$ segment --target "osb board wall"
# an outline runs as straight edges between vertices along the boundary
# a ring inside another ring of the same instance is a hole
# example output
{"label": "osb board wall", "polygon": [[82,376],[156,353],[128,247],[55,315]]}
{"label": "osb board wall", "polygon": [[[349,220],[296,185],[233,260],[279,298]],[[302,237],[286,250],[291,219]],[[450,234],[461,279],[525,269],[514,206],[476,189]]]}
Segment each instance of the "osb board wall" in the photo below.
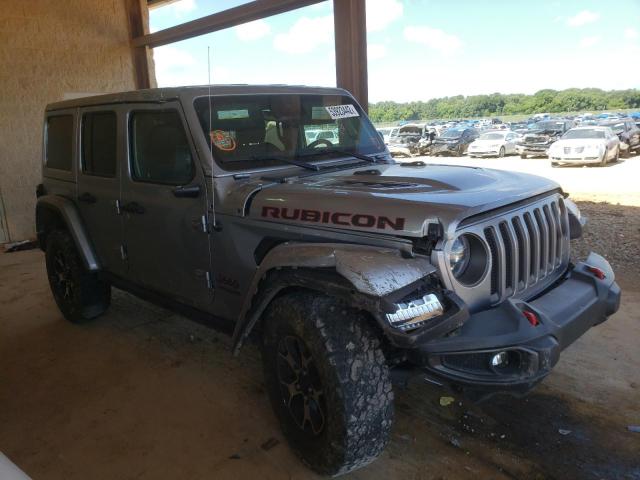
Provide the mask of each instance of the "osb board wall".
{"label": "osb board wall", "polygon": [[68,0],[62,1],[40,0],[3,0],[0,12],[0,191],[4,205],[6,231],[12,241],[34,236],[35,187],[40,183],[43,111],[47,103],[62,100],[64,96],[78,92],[103,93],[135,89],[131,50],[129,46],[129,25],[125,0]]}

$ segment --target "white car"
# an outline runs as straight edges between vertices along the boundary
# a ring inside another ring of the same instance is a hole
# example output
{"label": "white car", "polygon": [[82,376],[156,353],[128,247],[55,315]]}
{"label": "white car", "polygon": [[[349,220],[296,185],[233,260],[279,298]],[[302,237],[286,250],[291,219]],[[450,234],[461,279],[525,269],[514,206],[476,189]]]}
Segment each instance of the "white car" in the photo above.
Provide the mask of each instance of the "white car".
{"label": "white car", "polygon": [[551,160],[552,167],[561,164],[598,164],[604,167],[610,160],[617,161],[620,153],[620,142],[617,136],[610,127],[598,126],[584,126],[570,129],[557,141],[552,144],[549,149],[548,155]]}
{"label": "white car", "polygon": [[376,130],[383,136],[383,138],[385,145],[388,145],[391,138],[397,136],[399,129],[399,127],[383,127]]}
{"label": "white car", "polygon": [[492,131],[483,133],[480,137],[470,144],[467,152],[470,157],[479,157],[494,156],[501,157],[512,154],[516,154],[516,144],[519,137],[515,132],[507,131]]}

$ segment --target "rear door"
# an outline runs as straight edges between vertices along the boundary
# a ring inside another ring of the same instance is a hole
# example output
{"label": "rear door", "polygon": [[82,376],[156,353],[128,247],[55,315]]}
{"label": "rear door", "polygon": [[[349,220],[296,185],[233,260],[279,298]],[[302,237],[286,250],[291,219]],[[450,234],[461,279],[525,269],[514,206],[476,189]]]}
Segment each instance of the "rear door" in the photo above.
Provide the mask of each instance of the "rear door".
{"label": "rear door", "polygon": [[207,204],[204,174],[197,161],[194,146],[179,103],[173,102],[156,105],[135,106],[128,113],[128,151],[127,174],[123,179],[122,207],[124,231],[124,242],[129,268],[128,277],[137,284],[189,305],[205,309],[211,302],[209,237],[207,225]]}
{"label": "rear door", "polygon": [[116,107],[104,106],[80,109],[79,113],[80,127],[80,136],[77,204],[101,265],[104,270],[120,276],[126,274],[126,267],[122,255],[122,220],[118,212],[118,203],[120,199],[121,161],[123,129],[124,131],[122,108],[119,112]]}

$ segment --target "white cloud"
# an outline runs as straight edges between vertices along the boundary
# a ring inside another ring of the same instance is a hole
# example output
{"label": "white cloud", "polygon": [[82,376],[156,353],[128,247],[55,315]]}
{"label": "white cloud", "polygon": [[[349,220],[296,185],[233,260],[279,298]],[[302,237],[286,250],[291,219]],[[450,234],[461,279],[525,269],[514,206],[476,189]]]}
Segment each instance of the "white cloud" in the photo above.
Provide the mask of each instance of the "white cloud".
{"label": "white cloud", "polygon": [[274,48],[287,53],[298,54],[307,53],[312,51],[321,45],[331,44],[333,40],[334,22],[333,15],[312,18],[306,17],[301,18],[285,33],[276,34],[273,43]]}
{"label": "white cloud", "polygon": [[366,15],[367,31],[374,32],[384,30],[389,24],[403,16],[403,4],[398,0],[368,0],[366,3]]}
{"label": "white cloud", "polygon": [[260,19],[240,25],[234,28],[237,38],[243,41],[252,41],[257,40],[267,35],[271,32],[271,26],[264,20]]}
{"label": "white cloud", "polygon": [[373,60],[377,60],[385,57],[388,52],[387,47],[383,44],[369,43],[367,46],[367,57],[369,61]]}
{"label": "white cloud", "polygon": [[587,10],[583,10],[574,16],[568,18],[566,22],[568,26],[573,27],[577,27],[592,23],[596,21],[600,18],[600,14]]}
{"label": "white cloud", "polygon": [[579,45],[583,48],[588,48],[594,46],[600,42],[601,40],[601,36],[588,36],[590,37],[586,37],[582,38]]}
{"label": "white cloud", "polygon": [[408,41],[424,45],[445,55],[454,53],[462,48],[462,42],[459,37],[447,33],[442,30],[425,26],[407,26],[404,30],[404,38]]}
{"label": "white cloud", "polygon": [[[203,85],[208,83],[209,75],[207,69],[206,49],[203,53],[203,59],[197,59],[189,52],[173,45],[168,45],[153,49],[156,77],[159,87],[165,87],[191,85]],[[212,83],[226,83],[230,81],[230,70],[223,67],[212,67],[211,78]],[[213,60],[216,51],[212,51],[211,55]]]}
{"label": "white cloud", "polygon": [[624,35],[626,39],[630,39],[631,40],[635,39],[639,37],[639,35],[638,31],[634,28],[626,28],[624,32]]}
{"label": "white cloud", "polygon": [[197,7],[195,0],[178,0],[167,5],[160,7],[163,11],[180,17],[190,12],[194,11]]}

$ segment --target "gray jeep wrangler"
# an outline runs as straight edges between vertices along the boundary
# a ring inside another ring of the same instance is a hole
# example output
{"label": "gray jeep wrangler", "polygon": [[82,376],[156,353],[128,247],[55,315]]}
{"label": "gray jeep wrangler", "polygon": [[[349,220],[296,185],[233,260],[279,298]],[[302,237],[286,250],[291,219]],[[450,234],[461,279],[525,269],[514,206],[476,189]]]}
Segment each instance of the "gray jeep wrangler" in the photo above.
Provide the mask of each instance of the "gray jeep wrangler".
{"label": "gray jeep wrangler", "polygon": [[574,265],[570,261],[569,240],[580,236],[583,221],[578,210],[556,183],[536,176],[470,167],[432,165],[417,161],[395,165],[382,140],[356,101],[345,90],[281,86],[219,86],[148,90],[78,99],[49,105],[45,113],[43,183],[37,187],[37,231],[54,297],[65,318],[77,323],[97,317],[109,307],[111,286],[231,329],[235,354],[251,335],[261,344],[266,384],[273,408],[292,449],[315,471],[336,476],[375,460],[388,440],[393,418],[392,373],[413,371],[479,399],[498,393],[524,394],[551,372],[564,348],[619,309],[620,292],[609,264],[597,253]]}

